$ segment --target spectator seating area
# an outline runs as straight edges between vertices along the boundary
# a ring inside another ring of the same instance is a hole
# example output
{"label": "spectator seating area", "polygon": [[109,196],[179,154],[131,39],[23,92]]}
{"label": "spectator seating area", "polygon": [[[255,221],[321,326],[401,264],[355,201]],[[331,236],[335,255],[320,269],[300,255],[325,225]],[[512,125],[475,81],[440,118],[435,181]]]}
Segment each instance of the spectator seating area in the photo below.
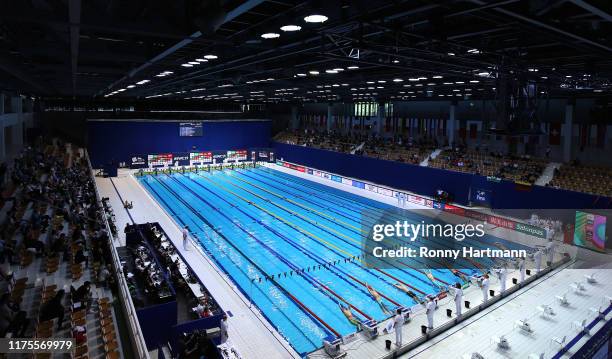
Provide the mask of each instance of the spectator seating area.
{"label": "spectator seating area", "polygon": [[546,185],[549,186],[597,195],[612,197],[612,168],[607,167],[585,166],[575,164],[570,165],[563,165],[555,171],[553,179]]}
{"label": "spectator seating area", "polygon": [[[86,160],[80,151],[74,151],[71,146],[58,141],[46,141],[39,139],[21,153],[7,169],[9,176],[0,178],[2,197],[0,201],[0,288],[5,294],[0,301],[0,335],[17,337],[58,338],[76,338],[77,347],[71,358],[122,358],[121,343],[112,299],[116,290],[114,279],[110,274],[110,241],[102,220],[102,213],[96,199],[95,190]],[[50,354],[36,354],[34,358],[51,358]]]}
{"label": "spectator seating area", "polygon": [[517,181],[532,184],[540,177],[547,163],[545,159],[534,158],[527,156],[509,156],[497,153],[485,153],[473,150],[457,149],[448,149],[443,151],[434,159],[430,159],[429,166],[437,168],[462,172],[471,173],[487,176],[493,176],[512,181]]}
{"label": "spectator seating area", "polygon": [[[283,132],[276,136],[275,140],[280,142],[346,153],[350,153],[355,150],[354,154],[386,160],[404,162],[415,164],[420,164],[423,160],[427,158],[428,154],[436,148],[437,144],[432,141],[419,140],[415,141],[410,138],[406,140],[398,139],[397,143],[389,139],[375,138],[361,138],[351,135],[344,135],[332,133],[324,133],[309,131],[295,131],[293,132]],[[359,147],[363,142],[363,147]]]}

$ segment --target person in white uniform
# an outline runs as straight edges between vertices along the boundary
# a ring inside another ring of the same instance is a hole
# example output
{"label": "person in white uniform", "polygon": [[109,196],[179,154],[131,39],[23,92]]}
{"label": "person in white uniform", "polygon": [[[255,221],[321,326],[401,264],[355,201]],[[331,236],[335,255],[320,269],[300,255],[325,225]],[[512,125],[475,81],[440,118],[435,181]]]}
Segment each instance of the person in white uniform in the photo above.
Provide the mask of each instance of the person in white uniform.
{"label": "person in white uniform", "polygon": [[397,309],[396,315],[394,318],[394,328],[396,337],[396,341],[395,343],[398,348],[402,345],[402,327],[405,321],[400,309]]}
{"label": "person in white uniform", "polygon": [[189,235],[188,231],[188,227],[186,224],[182,231],[183,246],[184,250],[188,251],[188,235]]}
{"label": "person in white uniform", "polygon": [[454,300],[456,308],[456,313],[457,317],[461,317],[462,308],[462,304],[463,292],[460,283],[456,283],[455,286]]}
{"label": "person in white uniform", "polygon": [[524,282],[526,275],[526,264],[524,256],[519,259],[519,268],[520,278],[520,282]]}
{"label": "person in white uniform", "polygon": [[548,259],[547,257],[547,264],[549,267],[552,263],[554,258],[554,254],[556,245],[556,243],[551,239],[547,245],[546,247]]}
{"label": "person in white uniform", "polygon": [[539,273],[541,269],[542,255],[542,254],[541,250],[537,250],[534,255],[534,257],[536,273]]}
{"label": "person in white uniform", "polygon": [[228,327],[227,316],[224,312],[222,319],[220,323],[220,333],[221,343],[225,343],[227,341],[228,337]]}
{"label": "person in white uniform", "polygon": [[489,278],[488,274],[485,274],[480,284],[483,296],[483,303],[487,301],[488,300],[489,288]]}
{"label": "person in white uniform", "polygon": [[435,312],[436,304],[433,298],[434,297],[429,297],[426,306],[426,313],[428,321],[428,328],[429,330],[433,329],[434,325],[433,324],[434,316]]}
{"label": "person in white uniform", "polygon": [[500,268],[498,273],[500,282],[500,292],[502,293],[506,290],[507,270],[505,266],[505,265],[501,268]]}

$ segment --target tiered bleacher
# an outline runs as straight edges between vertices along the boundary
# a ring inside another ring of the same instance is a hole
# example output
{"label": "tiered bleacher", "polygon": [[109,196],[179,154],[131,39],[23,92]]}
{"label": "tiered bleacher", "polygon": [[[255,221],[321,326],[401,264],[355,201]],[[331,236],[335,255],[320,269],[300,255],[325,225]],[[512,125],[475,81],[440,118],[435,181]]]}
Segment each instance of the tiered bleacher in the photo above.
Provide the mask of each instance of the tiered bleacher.
{"label": "tiered bleacher", "polygon": [[547,185],[549,186],[597,195],[612,197],[612,168],[597,166],[586,166],[575,164],[570,165],[563,165],[555,171],[553,179]]}
{"label": "tiered bleacher", "polygon": [[355,135],[345,135],[332,132],[318,132],[310,130],[304,131],[283,132],[276,136],[275,140],[279,142],[346,153],[352,153],[363,156],[386,160],[403,162],[415,164],[419,164],[438,146],[434,141],[406,139],[399,138],[397,142],[384,138],[377,138],[373,137],[361,138]]}
{"label": "tiered bleacher", "polygon": [[[36,143],[24,150],[8,168],[10,175],[0,177],[2,198],[0,204],[0,261],[2,269],[0,287],[6,294],[1,298],[0,317],[0,335],[6,337],[75,338],[77,347],[71,354],[71,358],[121,358],[121,347],[113,305],[114,280],[110,273],[110,247],[109,238],[103,226],[102,214],[97,203],[92,179],[82,153],[59,141],[47,142],[39,138]],[[34,358],[51,358],[51,354],[36,354]]]}
{"label": "tiered bleacher", "polygon": [[429,166],[437,168],[461,172],[478,174],[485,176],[492,176],[512,181],[532,184],[541,176],[547,161],[544,159],[534,158],[526,155],[522,156],[516,156],[504,155],[500,153],[484,153],[479,151],[457,148],[455,149],[448,149],[441,151],[436,158],[430,159]]}

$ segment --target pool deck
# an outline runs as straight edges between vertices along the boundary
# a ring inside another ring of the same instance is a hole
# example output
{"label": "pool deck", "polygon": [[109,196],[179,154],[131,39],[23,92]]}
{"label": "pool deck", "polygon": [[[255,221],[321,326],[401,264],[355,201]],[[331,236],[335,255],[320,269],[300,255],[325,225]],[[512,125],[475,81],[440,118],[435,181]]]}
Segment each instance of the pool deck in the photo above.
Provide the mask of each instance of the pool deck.
{"label": "pool deck", "polygon": [[[569,269],[568,264],[537,279],[515,292],[406,353],[407,357],[438,358],[460,358],[476,350],[486,358],[524,357],[532,353],[546,352],[546,357],[551,357],[555,349],[550,343],[551,336],[568,335],[568,341],[578,333],[571,328],[573,321],[589,317],[589,308],[601,306],[605,295],[612,295],[612,282],[586,285],[586,292],[581,295],[569,293],[569,283],[577,281],[584,282],[584,274],[592,274],[594,270]],[[123,228],[130,220],[128,213],[136,223],[159,222],[194,270],[225,311],[230,311],[233,315],[229,320],[229,338],[244,358],[286,358],[299,356],[239,290],[233,285],[231,281],[203,252],[192,245],[189,251],[184,251],[180,242],[181,235],[179,227],[138,183],[129,170],[120,170],[118,178],[95,178],[101,196],[108,197],[116,217],[116,224],[120,233],[116,245],[125,245]],[[374,340],[366,340],[361,334],[357,334],[352,342],[343,346],[348,358],[382,358],[401,354],[395,351],[395,345],[390,352],[384,349],[386,339],[395,340],[395,334],[381,335]],[[410,322],[402,328],[404,345],[414,340],[423,339],[419,329],[427,320],[422,310],[414,313]],[[348,192],[363,196],[365,191],[270,164],[274,169]],[[454,304],[449,297],[439,301],[434,320],[435,328],[455,320]],[[533,237],[518,234],[502,228],[489,226],[486,233],[534,246]],[[528,317],[535,333],[527,336],[513,329],[515,320]],[[464,300],[469,300],[473,307],[482,303],[482,292],[475,286],[464,291]],[[510,343],[510,351],[500,351],[490,342],[493,335],[506,335]],[[550,304],[559,315],[547,320],[541,318],[535,308],[542,304]],[[371,193],[367,197],[397,207],[397,201],[388,197]],[[562,307],[556,304],[554,295],[567,293],[570,306]],[[124,210],[119,194],[123,200],[133,201],[135,207],[128,211]],[[491,289],[498,292],[500,284],[496,276],[492,276]],[[328,356],[321,349],[309,354],[311,358]],[[518,276],[515,271],[509,270],[507,288],[512,286],[511,279]],[[405,209],[426,209],[421,206],[408,202]],[[445,221],[458,222],[463,219],[448,216]],[[453,309],[453,316],[447,319],[446,308]],[[583,344],[583,338],[574,348]],[[559,252],[566,247],[560,245]]]}
{"label": "pool deck", "polygon": [[[232,313],[228,318],[229,328],[229,341],[236,348],[243,358],[300,358],[300,356],[263,316],[255,306],[251,305],[249,301],[220,269],[196,246],[192,243],[186,252],[182,246],[182,235],[179,227],[174,221],[140,185],[134,177],[129,174],[133,171],[120,171],[118,177],[112,179],[96,177],[95,181],[101,196],[109,198],[109,202],[115,214],[119,235],[116,246],[125,246],[125,237],[123,230],[125,223],[131,223],[128,211],[135,223],[158,222],[197,275],[225,312]],[[133,209],[126,211],[123,207],[121,199],[133,202]]]}

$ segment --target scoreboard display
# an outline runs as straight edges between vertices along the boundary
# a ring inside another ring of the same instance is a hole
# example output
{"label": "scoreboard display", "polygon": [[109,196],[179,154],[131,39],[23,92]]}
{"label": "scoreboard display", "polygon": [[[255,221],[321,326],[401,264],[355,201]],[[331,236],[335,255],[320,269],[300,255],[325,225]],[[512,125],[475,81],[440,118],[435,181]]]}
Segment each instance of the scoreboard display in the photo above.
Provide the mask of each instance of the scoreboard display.
{"label": "scoreboard display", "polygon": [[203,136],[203,127],[201,122],[183,122],[179,123],[179,135],[182,137],[199,137]]}
{"label": "scoreboard display", "polygon": [[241,150],[237,151],[227,151],[227,157],[226,157],[228,161],[246,161],[248,156],[246,150]]}
{"label": "scoreboard display", "polygon": [[190,154],[190,162],[193,163],[198,163],[202,164],[207,163],[212,163],[213,155],[212,157],[212,152],[193,152],[191,153]]}
{"label": "scoreboard display", "polygon": [[170,153],[166,154],[149,154],[148,157],[148,162],[150,167],[156,167],[172,165],[173,159],[173,155]]}
{"label": "scoreboard display", "polygon": [[602,252],[605,252],[606,242],[606,227],[607,217],[595,214],[578,211],[576,211],[575,225],[574,230],[574,243],[575,245]]}

